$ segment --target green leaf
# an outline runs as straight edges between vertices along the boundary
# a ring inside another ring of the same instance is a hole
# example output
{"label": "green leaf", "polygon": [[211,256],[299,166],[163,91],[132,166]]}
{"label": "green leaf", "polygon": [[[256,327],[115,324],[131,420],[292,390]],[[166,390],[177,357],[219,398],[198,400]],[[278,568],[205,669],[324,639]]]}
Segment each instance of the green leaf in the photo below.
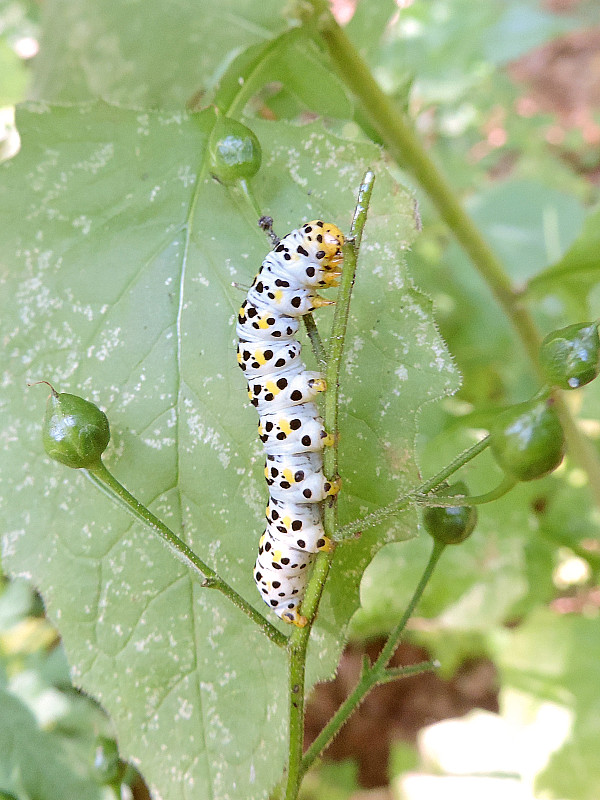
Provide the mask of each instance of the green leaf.
{"label": "green leaf", "polygon": [[581,484],[580,479],[576,466],[549,500],[548,507],[544,509],[544,514],[540,521],[540,532],[545,538],[556,546],[562,546],[576,549],[587,544],[590,558],[600,565],[600,560],[594,549],[589,550],[589,544],[600,538],[600,523],[595,506],[591,500],[589,489],[586,483]]}
{"label": "green leaf", "polygon": [[[436,320],[464,379],[460,392],[460,398],[478,407],[505,397],[508,402],[533,394],[537,389],[529,364],[514,358],[513,354],[518,346],[515,334],[487,285],[465,257],[463,251],[454,242],[442,253],[438,243],[424,232],[407,258],[412,272],[419,275],[425,289],[432,294],[436,310]],[[449,459],[454,456],[448,452]]]}
{"label": "green leaf", "polygon": [[374,4],[368,0],[358,0],[352,17],[345,27],[347,35],[365,57],[374,56],[381,45],[381,39],[389,22],[398,12],[398,5],[392,0],[382,0]]}
{"label": "green leaf", "polygon": [[[109,417],[113,441],[105,456],[111,470],[259,610],[269,613],[253,585],[252,569],[266,498],[256,423],[234,355],[234,319],[243,295],[231,282],[249,284],[269,247],[251,209],[207,174],[206,144],[215,120],[214,109],[195,115],[125,111],[101,104],[79,108],[28,107],[19,114],[22,152],[3,167],[0,185],[2,305],[2,334],[10,360],[1,422],[6,452],[2,462],[4,563],[12,572],[30,575],[43,593],[50,616],[59,623],[76,683],[99,699],[115,720],[123,757],[133,759],[158,794],[176,800],[189,796],[190,786],[199,796],[260,798],[277,781],[283,765],[287,722],[284,655],[221,595],[202,588],[154,537],[91,488],[82,476],[50,462],[43,454],[40,433],[45,397],[41,386],[26,390],[25,383],[48,377],[59,391],[74,391],[101,406]],[[362,250],[349,333],[341,421],[342,519],[349,519],[395,497],[418,479],[413,455],[416,410],[423,403],[455,389],[457,377],[431,319],[431,302],[412,287],[401,258],[414,234],[412,199],[385,173],[376,148],[334,138],[315,125],[300,128],[253,122],[265,159],[254,183],[257,198],[281,235],[304,220],[324,216],[348,228],[357,187],[367,164],[377,171],[377,186]],[[411,537],[417,527],[413,514],[407,514],[339,549],[309,650],[309,682],[332,675],[343,643],[345,627],[358,604],[358,587],[364,567],[383,542]],[[332,316],[323,311],[318,322],[326,328]]]}
{"label": "green leaf", "polygon": [[52,0],[44,5],[43,31],[40,53],[36,60],[31,98],[53,102],[70,103],[99,98],[132,107],[181,108],[198,92],[210,84],[215,74],[221,72],[239,50],[257,42],[265,41],[285,27],[281,3],[276,0],[267,0],[258,4],[250,0],[205,0],[201,5],[191,0],[147,0],[142,5],[135,3],[115,3],[111,0],[98,0],[91,4],[84,0]]}
{"label": "green leaf", "polygon": [[34,604],[34,598],[32,589],[29,583],[23,580],[16,580],[5,583],[0,592],[0,630],[5,630],[15,625],[30,612]]}
{"label": "green leaf", "polygon": [[[435,632],[443,639],[452,631],[468,634],[483,632],[509,618],[516,604],[523,601],[528,589],[523,541],[526,506],[511,493],[510,498],[497,501],[493,510],[481,509],[478,526],[472,537],[459,546],[446,549],[419,605],[418,613],[431,620],[427,628],[430,634]],[[353,624],[353,631],[371,635],[387,631],[406,607],[432,548],[431,539],[423,533],[418,540],[402,545],[395,544],[379,553],[367,569],[361,590],[362,606]],[[506,523],[498,531],[497,515]]]}
{"label": "green leaf", "polygon": [[474,99],[479,100],[478,107],[489,100],[490,89],[496,94],[501,75],[494,75],[496,64],[503,65],[527,50],[577,26],[575,18],[540,11],[538,0],[499,0],[483,3],[473,3],[468,0],[437,0],[425,3],[412,3],[394,14],[387,27],[380,47],[375,52],[371,39],[366,41],[357,29],[364,18],[371,12],[374,36],[380,29],[380,15],[389,8],[387,2],[372,3],[365,0],[358,5],[357,22],[353,19],[347,28],[356,36],[357,45],[366,50],[379,78],[385,86],[396,88],[406,83],[406,74],[414,75],[416,94],[422,102],[440,104],[464,103],[463,113],[472,109]]}

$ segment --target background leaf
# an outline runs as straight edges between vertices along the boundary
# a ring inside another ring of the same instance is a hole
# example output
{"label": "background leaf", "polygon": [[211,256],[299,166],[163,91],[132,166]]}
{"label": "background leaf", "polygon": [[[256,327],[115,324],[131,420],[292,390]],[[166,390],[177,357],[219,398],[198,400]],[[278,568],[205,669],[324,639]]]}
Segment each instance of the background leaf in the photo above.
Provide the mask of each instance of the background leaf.
{"label": "background leaf", "polygon": [[[180,113],[189,100],[195,109],[222,97],[228,80],[237,117],[245,109],[265,146],[265,163],[255,187],[281,234],[321,212],[346,227],[362,167],[375,166],[379,177],[356,286],[344,395],[342,519],[351,519],[418,479],[412,453],[417,405],[457,385],[430,319],[432,306],[410,283],[399,257],[412,237],[410,200],[385,175],[374,149],[325,136],[320,129],[264,125],[251,117],[304,121],[317,111],[346,136],[358,135],[345,89],[322,52],[289,15],[298,6],[185,0],[120,4],[46,1],[35,97],[66,102],[103,97],[126,107],[163,107],[173,113],[124,112],[104,106],[22,115],[23,153],[0,173],[0,308],[3,339],[0,504],[4,557],[10,568],[33,576],[63,632],[76,679],[115,710],[126,754],[141,755],[155,792],[182,794],[192,778],[200,794],[263,796],[281,769],[283,655],[249,631],[246,621],[217,597],[200,592],[167,553],[73,474],[42,459],[38,436],[45,390],[23,388],[28,378],[51,377],[108,408],[114,434],[109,456],[116,473],[254,602],[260,603],[250,576],[265,496],[254,418],[232,358],[233,318],[242,296],[229,282],[249,283],[267,248],[251,211],[209,180],[202,157],[212,112],[190,119]],[[507,264],[542,332],[599,315],[593,209],[581,234],[582,208],[597,202],[598,155],[594,92],[597,4],[585,1],[558,15],[531,0],[474,4],[464,0],[434,0],[399,8],[392,0],[361,1],[346,31],[368,59],[378,81],[408,116]],[[441,660],[445,677],[485,656],[488,676],[511,649],[545,655],[557,614],[596,614],[598,520],[581,472],[567,460],[558,473],[480,511],[480,527],[463,547],[446,551],[409,634]],[[437,470],[484,431],[500,406],[527,398],[540,387],[504,314],[419,191],[424,230],[409,258],[410,270],[434,300],[437,320],[465,379],[460,394],[422,409],[417,442],[423,476]],[[356,602],[360,572],[383,540],[392,540],[367,570],[353,630],[366,636],[387,631],[403,607],[431,545],[425,536],[398,543],[418,530],[416,517],[410,514],[339,549],[310,654],[309,679],[330,675]],[[575,631],[559,620],[560,644],[592,649],[585,676],[558,669],[543,684],[573,729],[539,785],[551,797],[572,793],[585,798],[599,795],[593,736],[593,633],[589,626]],[[32,710],[48,686],[68,693],[65,659],[25,657],[25,678],[0,654],[0,684]],[[518,723],[549,703],[528,679],[538,668],[530,659],[502,673],[504,707]],[[0,41],[13,49],[21,36],[37,36],[38,3],[33,0],[0,0]],[[79,773],[89,767],[91,731],[103,716],[97,712],[63,719],[60,746]],[[566,397],[582,428],[597,436],[600,383]],[[472,491],[484,491],[500,478],[491,458],[481,457],[464,471]],[[509,59],[577,25],[581,30],[510,65]],[[0,90],[14,97],[25,72],[0,71]],[[368,115],[355,111],[363,134],[378,142]],[[421,690],[428,717],[440,710],[429,692]],[[353,764],[346,764],[343,793],[353,792]],[[11,727],[31,726],[28,713],[13,715]],[[7,601],[0,608],[7,624],[19,612]],[[369,763],[376,761],[374,736],[364,750]],[[258,52],[258,71],[239,71]],[[326,790],[337,796],[333,770]],[[544,767],[528,759],[528,775]],[[324,332],[332,315],[318,314]],[[89,701],[71,690],[68,701]],[[552,603],[553,615],[535,613]]]}
{"label": "background leaf", "polygon": [[267,103],[271,109],[275,101],[282,108],[281,95],[287,96],[289,104],[286,115],[293,119],[303,111],[309,110],[320,115],[346,118],[352,114],[352,105],[340,80],[333,74],[326,53],[320,51],[315,42],[303,29],[293,28],[266,42],[247,47],[229,66],[220,78],[214,100],[222,111],[232,116],[244,109],[250,99],[264,89],[277,93],[275,100],[270,96]]}
{"label": "background leaf", "polygon": [[89,698],[76,692],[71,685],[68,666],[62,647],[58,644],[55,630],[44,616],[40,601],[25,580],[3,581],[0,590],[0,714],[2,721],[0,728],[0,789],[22,800],[33,798],[76,797],[98,800],[105,796],[94,767],[95,744],[98,733],[112,737],[110,722],[98,706]]}
{"label": "background leaf", "polygon": [[573,197],[565,193],[553,190],[542,184],[531,181],[509,181],[494,184],[486,191],[477,195],[470,204],[470,211],[505,266],[513,280],[521,282],[534,275],[549,262],[556,260],[572,245],[585,219],[585,212],[581,204]]}

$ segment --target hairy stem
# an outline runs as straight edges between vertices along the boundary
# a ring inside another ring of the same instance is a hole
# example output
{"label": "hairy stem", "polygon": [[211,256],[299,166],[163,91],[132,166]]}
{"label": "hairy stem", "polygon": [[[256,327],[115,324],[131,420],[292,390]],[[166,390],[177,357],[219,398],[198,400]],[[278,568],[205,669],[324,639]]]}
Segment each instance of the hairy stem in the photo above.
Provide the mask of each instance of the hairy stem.
{"label": "hairy stem", "polygon": [[308,313],[303,317],[303,321],[307,335],[309,339],[316,360],[321,371],[325,372],[327,367],[327,361],[326,352],[324,347],[312,313]]}
{"label": "hairy stem", "polygon": [[[329,478],[337,477],[338,459],[338,427],[339,381],[348,315],[359,248],[374,180],[374,174],[369,171],[365,175],[360,188],[349,240],[344,245],[344,262],[330,342],[325,377],[328,386],[325,399],[324,419],[325,429],[333,436],[333,445],[324,451],[324,473]],[[289,639],[289,754],[287,782],[285,800],[296,800],[303,772],[301,768],[302,758],[304,718],[304,673],[307,649],[312,625],[329,571],[333,554],[323,552],[318,554],[308,582],[301,610],[309,621],[307,625],[294,631]],[[325,506],[323,517],[325,534],[332,539],[337,525],[337,505],[334,501]]]}
{"label": "hairy stem", "polygon": [[257,625],[269,639],[282,648],[287,645],[288,638],[277,629],[261,614],[248,603],[210,567],[197,556],[182,539],[181,539],[145,506],[139,501],[111,474],[101,460],[96,468],[83,471],[92,483],[115,503],[161,538],[175,556],[199,578],[204,587],[218,590]]}
{"label": "hairy stem", "polygon": [[507,474],[497,487],[487,492],[479,495],[465,495],[461,494],[455,495],[415,494],[413,496],[416,503],[421,506],[436,507],[444,507],[449,508],[461,506],[470,506],[487,504],[500,498],[513,489],[518,481]]}
{"label": "hairy stem", "polygon": [[413,665],[409,665],[401,667],[393,668],[387,667],[384,672],[383,676],[378,679],[377,685],[381,685],[395,681],[402,678],[409,677],[437,669],[441,663],[436,660],[427,660]]}
{"label": "hairy stem", "polygon": [[[386,669],[390,659],[400,643],[405,627],[417,604],[445,547],[444,543],[434,542],[432,553],[415,591],[401,619],[391,632],[377,660],[370,666],[365,665],[356,687],[342,704],[305,753],[301,763],[302,775],[306,772],[324,749],[328,745],[371,689],[377,684],[413,673]],[[436,665],[429,661],[424,669],[432,668]]]}

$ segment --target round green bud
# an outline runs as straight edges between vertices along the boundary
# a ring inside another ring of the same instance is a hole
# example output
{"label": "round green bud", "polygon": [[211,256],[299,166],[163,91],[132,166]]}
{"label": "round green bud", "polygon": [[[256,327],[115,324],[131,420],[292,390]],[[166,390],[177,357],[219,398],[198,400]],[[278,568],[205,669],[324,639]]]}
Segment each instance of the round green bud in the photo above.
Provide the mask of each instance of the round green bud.
{"label": "round green bud", "polygon": [[94,769],[98,783],[106,785],[120,781],[123,770],[123,766],[120,760],[116,741],[111,738],[103,736],[97,736],[94,757]]}
{"label": "round green bud", "polygon": [[[464,506],[438,507],[432,506],[424,508],[423,515],[423,521],[426,531],[437,541],[447,545],[458,544],[464,541],[471,535],[477,524],[477,509],[473,506]],[[436,495],[444,499],[457,495],[469,495],[468,489],[464,482],[460,481],[452,485],[439,490]]]}
{"label": "round green bud", "polygon": [[96,466],[108,444],[110,437],[109,423],[105,414],[94,404],[78,396],[66,393],[58,393],[51,387],[51,393],[47,402],[42,434],[44,449],[51,458],[71,468],[90,468]]}
{"label": "round green bud", "polygon": [[248,127],[234,119],[220,116],[217,120],[210,136],[208,147],[212,173],[224,184],[230,184],[253,177],[259,170],[262,158],[261,146],[256,136]]}
{"label": "round green bud", "polygon": [[506,473],[521,481],[527,481],[539,478],[553,471],[562,461],[565,450],[564,434],[557,414],[549,400],[534,400],[516,405],[499,414],[490,430],[490,447],[497,461]]}
{"label": "round green bud", "polygon": [[584,385],[596,378],[600,371],[600,342],[597,323],[579,323],[555,331],[546,336],[541,345],[540,352],[540,362],[546,378],[551,385],[555,385],[563,389],[574,389]]}

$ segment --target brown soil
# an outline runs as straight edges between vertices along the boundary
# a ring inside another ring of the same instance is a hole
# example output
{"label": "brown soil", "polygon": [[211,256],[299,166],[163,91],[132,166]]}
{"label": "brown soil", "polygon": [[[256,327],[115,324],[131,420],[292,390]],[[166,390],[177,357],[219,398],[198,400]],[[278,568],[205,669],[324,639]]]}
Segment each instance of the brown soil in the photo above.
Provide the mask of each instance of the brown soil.
{"label": "brown soil", "polygon": [[557,126],[564,129],[580,128],[585,144],[600,145],[600,126],[594,117],[600,106],[600,27],[574,32],[533,51],[512,65],[509,72],[514,81],[523,85],[525,94],[523,99],[531,114],[541,112],[557,114]]}

